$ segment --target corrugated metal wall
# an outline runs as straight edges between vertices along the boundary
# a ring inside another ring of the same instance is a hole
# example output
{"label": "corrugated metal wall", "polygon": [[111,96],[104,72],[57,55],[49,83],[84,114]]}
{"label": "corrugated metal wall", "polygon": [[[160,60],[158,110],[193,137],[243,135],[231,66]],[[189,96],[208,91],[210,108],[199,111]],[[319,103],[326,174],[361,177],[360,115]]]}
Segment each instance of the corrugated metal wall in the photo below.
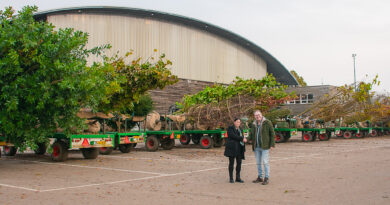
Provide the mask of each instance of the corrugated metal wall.
{"label": "corrugated metal wall", "polygon": [[[122,55],[131,50],[135,50],[135,57],[142,57],[145,59],[151,56],[157,57],[160,53],[165,53],[167,58],[173,62],[172,71],[178,78],[224,83],[230,83],[237,76],[245,78],[260,78],[266,75],[266,62],[256,55],[240,46],[230,41],[204,31],[199,30],[178,24],[167,22],[135,17],[103,14],[59,14],[48,16],[48,21],[52,23],[58,28],[71,27],[89,33],[89,39],[88,48],[95,46],[106,44],[111,44],[113,49],[107,54],[111,55],[117,51]],[[157,53],[153,52],[155,48],[159,51]],[[92,57],[88,60],[97,60]]]}

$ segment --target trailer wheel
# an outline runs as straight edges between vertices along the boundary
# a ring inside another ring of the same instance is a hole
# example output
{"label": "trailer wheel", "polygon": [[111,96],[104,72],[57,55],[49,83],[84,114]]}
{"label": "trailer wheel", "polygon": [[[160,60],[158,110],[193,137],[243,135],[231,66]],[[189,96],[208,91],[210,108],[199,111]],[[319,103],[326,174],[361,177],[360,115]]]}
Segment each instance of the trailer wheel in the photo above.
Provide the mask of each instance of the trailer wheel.
{"label": "trailer wheel", "polygon": [[192,142],[195,144],[199,144],[200,142],[201,135],[197,134],[193,134],[191,137]]}
{"label": "trailer wheel", "polygon": [[221,135],[217,135],[219,134],[213,136],[213,143],[214,147],[221,147],[223,143],[223,138],[221,138]]}
{"label": "trailer wheel", "polygon": [[4,155],[9,156],[13,156],[15,155],[17,151],[16,147],[12,146],[5,146],[4,145],[3,150]]}
{"label": "trailer wheel", "polygon": [[340,129],[339,134],[334,134],[338,137],[342,137],[344,135],[344,131],[341,131]]}
{"label": "trailer wheel", "polygon": [[284,142],[288,142],[289,141],[291,137],[289,136],[286,137],[285,135]]}
{"label": "trailer wheel", "polygon": [[52,145],[53,151],[51,155],[52,160],[60,162],[61,161],[65,161],[68,157],[68,148],[65,143],[61,141],[57,141]]}
{"label": "trailer wheel", "polygon": [[175,140],[173,139],[166,139],[162,141],[161,142],[161,147],[166,150],[170,150],[174,147],[175,143]]}
{"label": "trailer wheel", "polygon": [[352,134],[350,131],[345,131],[343,136],[345,139],[349,139],[352,138],[353,135]]}
{"label": "trailer wheel", "polygon": [[35,154],[40,155],[42,155],[46,153],[46,144],[44,143],[39,143],[37,144],[38,148],[34,150]]}
{"label": "trailer wheel", "polygon": [[82,155],[83,155],[85,159],[96,159],[99,153],[99,149],[97,148],[81,148],[80,150],[82,151]]}
{"label": "trailer wheel", "polygon": [[318,132],[313,132],[311,134],[312,136],[312,140],[310,141],[315,141],[317,138]]}
{"label": "trailer wheel", "polygon": [[99,154],[106,155],[108,155],[112,153],[113,149],[113,147],[100,147],[99,150]]}
{"label": "trailer wheel", "polygon": [[208,149],[213,146],[213,142],[210,136],[206,135],[205,135],[201,137],[200,140],[200,145],[202,149]]}
{"label": "trailer wheel", "polygon": [[159,141],[155,135],[152,135],[147,137],[145,143],[145,147],[147,151],[156,151],[158,150],[159,142]]}
{"label": "trailer wheel", "polygon": [[329,135],[326,133],[321,134],[319,136],[319,140],[321,141],[325,141],[329,140]]}
{"label": "trailer wheel", "polygon": [[184,134],[180,136],[180,140],[179,140],[182,145],[188,145],[190,143],[191,137],[189,135],[185,134]]}
{"label": "trailer wheel", "polygon": [[275,137],[275,141],[276,143],[280,143],[285,141],[284,136],[283,137],[282,133],[278,132],[279,133],[276,133]]}
{"label": "trailer wheel", "polygon": [[302,141],[304,142],[308,142],[312,141],[313,137],[310,132],[304,132],[302,135]]}
{"label": "trailer wheel", "polygon": [[361,131],[361,132],[355,134],[356,137],[359,138],[363,138],[365,134]]}
{"label": "trailer wheel", "polygon": [[121,144],[118,146],[120,151],[123,153],[128,153],[130,152],[132,147],[133,147],[133,144]]}
{"label": "trailer wheel", "polygon": [[375,137],[379,134],[378,133],[377,131],[373,129],[371,133],[370,134],[371,137]]}

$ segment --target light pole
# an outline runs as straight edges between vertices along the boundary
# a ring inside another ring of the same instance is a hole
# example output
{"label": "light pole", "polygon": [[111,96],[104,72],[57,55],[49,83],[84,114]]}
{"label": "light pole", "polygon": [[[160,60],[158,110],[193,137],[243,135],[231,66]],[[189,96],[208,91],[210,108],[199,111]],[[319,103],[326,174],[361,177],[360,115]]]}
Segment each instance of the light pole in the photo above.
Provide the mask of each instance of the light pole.
{"label": "light pole", "polygon": [[354,86],[356,92],[356,77],[355,64],[355,60],[356,54],[352,54],[353,59],[354,73]]}

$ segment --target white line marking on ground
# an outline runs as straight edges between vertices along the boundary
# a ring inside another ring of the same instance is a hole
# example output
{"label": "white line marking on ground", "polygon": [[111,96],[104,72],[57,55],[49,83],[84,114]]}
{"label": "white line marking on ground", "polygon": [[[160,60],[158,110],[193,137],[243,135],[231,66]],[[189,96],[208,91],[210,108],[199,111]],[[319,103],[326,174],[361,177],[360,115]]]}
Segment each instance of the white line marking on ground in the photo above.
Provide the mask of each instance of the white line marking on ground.
{"label": "white line marking on ground", "polygon": [[0,186],[6,187],[19,189],[31,191],[38,192],[40,191],[36,189],[29,188],[18,186],[11,185],[0,183]]}
{"label": "white line marking on ground", "polygon": [[126,182],[137,181],[151,179],[163,177],[166,175],[160,175],[158,176],[154,176],[138,178],[125,180],[109,182],[99,183],[91,184],[76,186],[68,187],[58,188],[43,190],[39,190],[39,192],[46,192],[57,191],[70,189],[81,188],[95,186],[107,185],[112,184],[122,183]]}
{"label": "white line marking on ground", "polygon": [[225,162],[212,161],[200,160],[185,160],[181,159],[167,158],[151,158],[135,157],[131,157],[113,156],[108,155],[104,156],[100,156],[98,157],[107,158],[115,158],[128,159],[132,159],[149,160],[154,160],[169,161],[169,160],[173,161],[184,162],[188,162],[193,163],[191,162],[198,163],[227,163]]}
{"label": "white line marking on ground", "polygon": [[[68,164],[62,163],[58,163],[52,162],[54,163],[48,162],[37,161],[31,160],[21,160],[19,161],[24,161],[38,163],[44,164],[55,165],[66,166],[83,168],[96,169],[106,170],[113,171],[125,172],[136,173],[148,174],[157,175],[165,175],[164,173],[160,173],[144,171],[133,170],[121,169],[114,168],[100,167],[89,166]],[[14,159],[17,160],[19,159]]]}

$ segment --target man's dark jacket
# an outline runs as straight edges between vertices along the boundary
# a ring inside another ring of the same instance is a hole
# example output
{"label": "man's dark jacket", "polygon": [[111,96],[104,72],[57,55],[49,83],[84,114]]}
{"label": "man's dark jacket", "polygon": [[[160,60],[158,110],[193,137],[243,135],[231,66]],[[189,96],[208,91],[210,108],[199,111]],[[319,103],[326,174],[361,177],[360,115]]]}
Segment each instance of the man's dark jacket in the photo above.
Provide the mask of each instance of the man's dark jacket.
{"label": "man's dark jacket", "polygon": [[[240,136],[240,132],[233,126],[230,126],[227,130],[228,137],[226,142],[224,155],[227,157],[234,157],[241,156],[243,160],[244,158],[245,160],[244,152],[245,154],[245,146],[243,146],[239,143],[242,142],[243,142],[244,137],[242,136]],[[242,134],[243,134],[243,131],[239,128]]]}
{"label": "man's dark jacket", "polygon": [[[275,147],[275,134],[273,126],[271,121],[267,120],[264,116],[261,122],[261,148],[265,150],[270,149],[270,147]],[[251,125],[251,126],[248,138],[246,139],[251,140],[252,140],[252,149],[254,150],[257,145],[257,139],[256,141],[257,135],[257,121],[255,120]]]}

